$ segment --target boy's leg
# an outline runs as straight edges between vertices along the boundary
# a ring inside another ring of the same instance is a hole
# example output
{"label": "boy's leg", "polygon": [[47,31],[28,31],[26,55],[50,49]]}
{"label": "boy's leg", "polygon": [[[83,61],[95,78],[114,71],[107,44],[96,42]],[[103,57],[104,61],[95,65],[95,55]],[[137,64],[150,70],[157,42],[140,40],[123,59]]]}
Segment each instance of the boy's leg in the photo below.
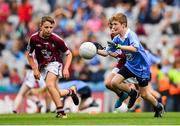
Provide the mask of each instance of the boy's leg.
{"label": "boy's leg", "polygon": [[122,104],[124,100],[128,98],[129,95],[125,92],[121,92],[118,96],[120,97],[116,100],[114,107],[116,108],[119,108]]}
{"label": "boy's leg", "polygon": [[50,72],[49,71],[46,77],[46,84],[49,92],[56,106],[57,114],[57,116],[55,117],[65,118],[67,117],[65,113],[64,112],[63,108],[63,104],[61,100],[60,99],[60,95],[59,91],[56,87],[56,82],[58,78],[56,75]]}
{"label": "boy's leg", "polygon": [[[115,108],[117,108],[120,107],[122,105],[122,102],[128,98],[129,95],[128,95],[129,94],[123,91],[123,92],[120,93],[120,95],[119,95],[119,99],[115,102]],[[134,80],[135,79],[129,78],[129,79],[127,79],[123,82],[126,83],[130,88],[135,89],[134,83],[135,85],[137,85],[137,81]],[[131,105],[129,105],[130,107],[129,108],[131,107]],[[131,99],[132,100],[132,99]],[[129,103],[130,104],[130,103]]]}
{"label": "boy's leg", "polygon": [[74,104],[77,105],[79,104],[79,99],[77,95],[77,90],[75,86],[72,86],[72,88],[71,86],[69,90],[68,88],[69,94],[70,95],[72,99]]}
{"label": "boy's leg", "polygon": [[130,97],[129,103],[128,104],[128,108],[131,108],[134,104],[139,95],[138,96],[138,92],[136,90],[132,89],[127,85],[123,83],[124,78],[121,74],[117,74],[112,80],[112,85],[113,83],[114,88],[116,88],[123,91],[127,92]]}
{"label": "boy's leg", "polygon": [[13,113],[17,113],[17,110],[22,101],[26,94],[31,88],[30,88],[25,84],[23,84],[21,88],[20,89],[20,90],[17,95],[14,101]]}
{"label": "boy's leg", "polygon": [[112,91],[116,93],[119,98],[116,100],[115,105],[115,106],[113,107],[118,108],[122,105],[122,103],[126,98],[127,100],[128,94],[126,92],[122,92],[122,91],[118,89],[113,87],[111,83],[112,78],[116,75],[119,70],[119,69],[114,68],[111,73],[107,76],[104,82],[104,83],[106,87],[107,88]]}
{"label": "boy's leg", "polygon": [[50,95],[48,91],[46,91],[44,95],[45,95],[45,99],[46,107],[46,113],[50,112],[50,108],[51,102],[52,100]]}
{"label": "boy's leg", "polygon": [[[60,89],[59,92],[62,97],[69,96],[71,96],[72,99],[74,104],[77,105],[79,104],[79,99],[77,95],[77,90],[75,86],[73,86],[68,89]],[[58,86],[57,85],[57,87],[58,87]]]}
{"label": "boy's leg", "polygon": [[157,101],[157,99],[149,92],[148,87],[149,86],[144,86],[146,87],[140,87],[140,93],[143,98],[147,100],[153,105],[155,112],[154,118],[155,117],[162,117],[162,116],[164,109],[163,105]]}
{"label": "boy's leg", "polygon": [[164,113],[164,108],[162,104],[158,102],[158,101],[152,94],[150,89],[148,85],[149,81],[148,77],[147,79],[137,77],[137,81],[139,82],[139,87],[141,88],[139,88],[141,96],[145,99],[149,101],[153,106],[155,111],[155,113],[154,117],[162,117],[163,111]]}
{"label": "boy's leg", "polygon": [[112,72],[111,73],[110,72],[106,78],[105,77],[104,83],[107,89],[112,90],[113,92],[111,81],[112,79],[116,74]]}

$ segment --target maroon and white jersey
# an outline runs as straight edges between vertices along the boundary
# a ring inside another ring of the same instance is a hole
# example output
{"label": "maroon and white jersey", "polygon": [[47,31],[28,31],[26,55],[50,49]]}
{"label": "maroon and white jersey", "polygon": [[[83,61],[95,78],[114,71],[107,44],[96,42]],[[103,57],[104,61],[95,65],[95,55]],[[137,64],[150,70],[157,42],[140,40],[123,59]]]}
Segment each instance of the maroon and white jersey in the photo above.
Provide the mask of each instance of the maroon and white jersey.
{"label": "maroon and white jersey", "polygon": [[124,53],[118,53],[118,55],[116,57],[118,61],[118,63],[116,65],[117,68],[121,69],[124,65],[126,62],[126,57]]}
{"label": "maroon and white jersey", "polygon": [[48,63],[58,61],[56,62],[62,63],[62,59],[63,53],[68,53],[69,51],[68,47],[65,44],[64,40],[57,35],[58,34],[52,33],[49,38],[45,39],[44,39],[40,37],[38,32],[32,35],[28,44],[27,51],[29,51],[29,54],[32,54],[35,50],[35,55],[40,69],[42,66],[46,66]]}
{"label": "maroon and white jersey", "polygon": [[[117,68],[121,69],[124,65],[126,62],[126,55],[120,50],[119,50],[115,52],[119,54],[116,56],[117,61],[116,68]],[[111,38],[113,41],[113,39],[116,35],[114,33],[110,33]]]}

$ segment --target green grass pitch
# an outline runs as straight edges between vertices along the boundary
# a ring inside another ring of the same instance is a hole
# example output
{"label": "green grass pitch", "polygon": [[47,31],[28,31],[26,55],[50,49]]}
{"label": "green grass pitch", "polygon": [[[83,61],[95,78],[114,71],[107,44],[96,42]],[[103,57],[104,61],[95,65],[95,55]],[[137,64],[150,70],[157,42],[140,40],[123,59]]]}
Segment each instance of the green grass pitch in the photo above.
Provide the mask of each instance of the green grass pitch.
{"label": "green grass pitch", "polygon": [[106,113],[94,114],[76,113],[72,114],[68,114],[68,118],[66,119],[55,118],[55,113],[43,114],[0,114],[0,125],[180,125],[180,113],[176,112],[166,112],[162,118],[155,118],[153,117],[154,113],[149,113],[151,112],[146,113],[142,112],[144,113]]}

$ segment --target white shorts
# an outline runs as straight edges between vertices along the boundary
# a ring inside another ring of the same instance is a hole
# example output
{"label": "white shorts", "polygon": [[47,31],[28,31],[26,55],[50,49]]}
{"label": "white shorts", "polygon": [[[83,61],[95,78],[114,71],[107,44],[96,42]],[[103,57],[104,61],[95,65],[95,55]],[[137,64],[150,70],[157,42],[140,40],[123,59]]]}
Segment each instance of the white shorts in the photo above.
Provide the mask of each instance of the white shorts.
{"label": "white shorts", "polygon": [[27,70],[25,79],[24,80],[23,84],[27,85],[29,88],[35,88],[37,83],[38,85],[38,87],[42,88],[46,86],[45,82],[42,76],[41,75],[40,80],[36,80],[34,77],[33,72],[32,70]]}
{"label": "white shorts", "polygon": [[130,77],[132,78],[129,78],[123,81],[126,83],[134,84],[138,84],[138,82],[136,78],[134,77]]}
{"label": "white shorts", "polygon": [[60,78],[62,78],[62,70],[63,66],[62,63],[56,62],[53,62],[49,63],[42,71],[41,69],[41,74],[45,80],[46,77],[48,72],[50,72],[54,74]]}
{"label": "white shorts", "polygon": [[119,68],[115,67],[116,68],[113,68],[111,72],[115,74],[117,74],[119,72]]}

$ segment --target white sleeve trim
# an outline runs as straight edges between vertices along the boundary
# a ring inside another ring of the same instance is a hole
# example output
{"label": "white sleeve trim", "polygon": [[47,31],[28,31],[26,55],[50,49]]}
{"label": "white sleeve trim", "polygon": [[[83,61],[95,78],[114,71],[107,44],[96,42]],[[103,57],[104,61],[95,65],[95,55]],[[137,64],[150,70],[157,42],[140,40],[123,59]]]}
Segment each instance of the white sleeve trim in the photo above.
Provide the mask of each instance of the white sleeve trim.
{"label": "white sleeve trim", "polygon": [[65,53],[67,56],[70,52],[70,50],[67,50]]}

